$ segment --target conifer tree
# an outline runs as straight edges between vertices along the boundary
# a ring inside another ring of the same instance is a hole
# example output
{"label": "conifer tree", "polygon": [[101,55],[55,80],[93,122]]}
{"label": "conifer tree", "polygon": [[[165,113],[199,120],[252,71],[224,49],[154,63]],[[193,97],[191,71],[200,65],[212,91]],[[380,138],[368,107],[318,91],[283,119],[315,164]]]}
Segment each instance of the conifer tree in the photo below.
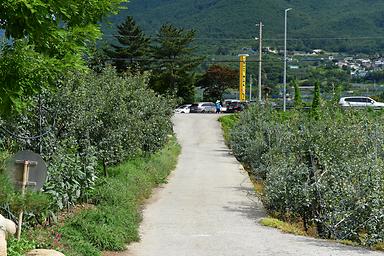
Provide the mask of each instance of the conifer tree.
{"label": "conifer tree", "polygon": [[320,113],[320,105],[321,101],[320,88],[320,83],[321,82],[317,81],[315,83],[314,93],[314,97],[313,97],[311,113],[312,115],[315,119],[319,119]]}
{"label": "conifer tree", "polygon": [[132,17],[128,16],[124,22],[117,26],[118,31],[118,35],[114,35],[118,43],[119,44],[111,44],[112,50],[107,50],[107,54],[112,58],[112,63],[116,68],[118,72],[124,72],[128,70],[135,71],[141,71],[145,70],[148,64],[148,57],[145,56],[149,54],[149,50],[150,40],[138,26]]}
{"label": "conifer tree", "polygon": [[178,28],[170,24],[164,24],[159,30],[155,44],[152,48],[154,64],[152,68],[153,74],[150,84],[155,91],[162,94],[171,94],[176,96],[182,98],[184,102],[193,102],[194,98],[195,78],[194,70],[200,63],[202,59],[193,55],[194,48],[190,46],[195,36],[195,31]]}
{"label": "conifer tree", "polygon": [[297,80],[292,80],[291,84],[294,88],[294,107],[297,108],[301,108],[303,105],[301,94],[300,88],[299,88]]}

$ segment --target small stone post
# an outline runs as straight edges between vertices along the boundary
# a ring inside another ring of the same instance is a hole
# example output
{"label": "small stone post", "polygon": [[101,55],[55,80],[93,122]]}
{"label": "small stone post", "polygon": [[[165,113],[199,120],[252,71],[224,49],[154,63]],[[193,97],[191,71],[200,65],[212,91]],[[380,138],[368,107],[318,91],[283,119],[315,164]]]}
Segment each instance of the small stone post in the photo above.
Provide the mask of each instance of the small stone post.
{"label": "small stone post", "polygon": [[6,239],[7,233],[14,235],[16,232],[16,226],[14,222],[10,220],[5,218],[0,214],[0,256],[7,256],[7,246]]}

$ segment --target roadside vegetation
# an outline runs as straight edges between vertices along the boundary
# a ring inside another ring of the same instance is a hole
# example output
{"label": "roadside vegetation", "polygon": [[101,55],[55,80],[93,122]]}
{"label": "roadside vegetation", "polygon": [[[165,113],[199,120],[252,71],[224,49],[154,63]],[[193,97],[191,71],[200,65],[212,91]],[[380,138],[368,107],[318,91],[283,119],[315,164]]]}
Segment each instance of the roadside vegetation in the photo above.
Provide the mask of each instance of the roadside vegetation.
{"label": "roadside vegetation", "polygon": [[[259,195],[263,203],[272,219],[262,220],[269,226],[278,227],[283,230],[298,234],[304,234],[296,231],[298,226],[306,234],[322,238],[339,240],[374,248],[379,250],[384,240],[384,211],[384,152],[382,147],[384,140],[384,130],[381,124],[384,120],[383,111],[343,109],[326,104],[321,100],[311,111],[304,111],[299,108],[286,112],[255,106],[240,114],[237,122],[232,124],[233,117],[228,116],[221,119],[224,127],[230,127],[227,137],[234,154],[245,166],[259,186],[262,184]],[[290,227],[283,223],[292,223]]]}
{"label": "roadside vegetation", "polygon": [[[53,2],[4,0],[0,5],[0,28],[6,38],[0,46],[0,213],[17,223],[19,210],[24,209],[22,240],[17,241],[9,237],[9,256],[21,255],[30,248],[55,248],[69,255],[99,255],[101,250],[122,250],[125,244],[138,239],[137,229],[140,219],[139,206],[143,199],[149,196],[151,189],[158,184],[166,181],[167,174],[173,169],[179,149],[174,139],[171,118],[174,108],[179,101],[193,98],[195,80],[193,70],[199,63],[199,58],[195,58],[189,45],[194,38],[194,32],[165,24],[159,31],[159,41],[149,42],[129,17],[120,27],[120,41],[108,51],[96,50],[96,42],[101,36],[100,22],[110,15],[118,13],[124,0],[99,0],[89,1],[85,4],[77,1]],[[42,190],[38,192],[28,191],[24,196],[14,188],[7,174],[7,159],[19,150],[30,150],[40,154],[47,165],[47,179]],[[141,57],[150,52],[160,60],[169,58],[160,54],[169,51],[180,63],[170,70],[168,61],[160,62],[155,67]]]}
{"label": "roadside vegetation", "polygon": [[[23,236],[19,242],[9,237],[9,256],[21,255],[30,248],[54,248],[70,255],[99,255],[101,250],[123,250],[125,244],[138,239],[137,229],[140,218],[140,202],[148,197],[152,188],[165,181],[168,173],[174,167],[179,149],[174,139],[171,118],[175,106],[179,103],[193,103],[197,86],[201,88],[205,99],[220,99],[226,91],[237,87],[237,59],[230,67],[202,64],[204,56],[196,55],[194,44],[197,31],[164,24],[160,26],[155,36],[147,36],[129,15],[117,27],[117,32],[103,49],[97,41],[102,37],[100,25],[108,16],[119,13],[125,0],[56,1],[30,0],[23,1],[3,0],[0,4],[0,31],[5,37],[0,46],[0,214],[16,222],[19,210],[24,209]],[[320,84],[315,84],[316,102],[311,112],[301,112],[302,104],[295,104],[296,110],[286,114],[268,109],[252,108],[242,114],[222,118],[226,137],[237,156],[255,177],[255,183],[263,195],[263,201],[272,215],[287,221],[302,221],[305,230],[315,227],[319,236],[349,240],[370,246],[383,244],[383,172],[384,154],[381,146],[384,139],[384,132],[378,122],[383,122],[381,112],[350,112],[323,110],[320,96]],[[7,159],[19,150],[30,150],[40,154],[47,164],[48,176],[44,186],[40,192],[28,192],[23,196],[15,190],[6,174]],[[332,66],[324,69],[315,65],[309,76],[311,86],[315,80],[324,80],[326,91],[333,91],[341,81],[348,83],[348,71]],[[268,57],[264,60],[265,95],[279,91],[281,61],[277,55]],[[307,77],[298,77],[301,84]]]}
{"label": "roadside vegetation", "polygon": [[[140,217],[138,211],[138,203],[149,194],[152,187],[164,181],[176,161],[177,147],[174,140],[168,140],[172,133],[171,115],[174,101],[168,98],[158,96],[146,86],[146,75],[128,75],[121,77],[111,68],[107,68],[100,73],[76,74],[68,75],[55,92],[47,91],[37,98],[31,97],[29,111],[21,115],[14,113],[7,120],[1,143],[3,161],[13,152],[27,148],[37,152],[42,149],[41,155],[48,164],[48,178],[41,193],[28,193],[23,197],[7,181],[6,176],[2,173],[2,184],[9,184],[1,187],[0,211],[3,215],[16,221],[17,212],[22,208],[26,210],[24,228],[26,235],[23,243],[10,241],[11,248],[38,247],[64,249],[71,255],[96,255],[97,249],[122,250],[125,243],[137,239],[137,228]],[[44,128],[50,131],[43,139],[25,140],[16,138],[5,131],[17,129],[18,133],[27,135],[40,133],[36,114],[41,105],[45,112],[41,121]],[[63,213],[76,211],[68,220]],[[54,239],[50,242],[45,242],[45,238],[49,240],[53,233]],[[75,250],[85,250],[81,254]]]}
{"label": "roadside vegetation", "polygon": [[87,203],[80,204],[68,212],[60,213],[58,223],[52,226],[36,226],[25,231],[22,241],[9,240],[9,255],[21,255],[26,250],[37,248],[52,248],[62,251],[67,255],[99,255],[104,250],[124,250],[127,243],[139,240],[138,230],[141,219],[141,207],[143,200],[149,197],[153,188],[160,184],[165,183],[169,174],[175,167],[180,148],[174,137],[171,137],[164,148],[156,153],[146,157],[138,157],[110,168],[108,177],[102,177],[98,179],[94,187],[89,193]]}
{"label": "roadside vegetation", "polygon": [[219,122],[220,120],[223,131],[223,133],[225,141],[228,144],[230,141],[230,133],[233,128],[237,123],[239,120],[239,114],[234,114],[230,115],[222,116],[219,118]]}

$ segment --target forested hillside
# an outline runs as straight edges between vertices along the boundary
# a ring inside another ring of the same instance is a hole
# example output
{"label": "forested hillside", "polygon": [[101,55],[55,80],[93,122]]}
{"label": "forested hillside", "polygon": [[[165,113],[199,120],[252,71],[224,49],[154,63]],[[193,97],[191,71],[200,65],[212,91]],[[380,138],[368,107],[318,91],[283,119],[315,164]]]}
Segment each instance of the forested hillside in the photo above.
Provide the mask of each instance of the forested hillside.
{"label": "forested hillside", "polygon": [[195,28],[198,32],[198,39],[201,45],[209,46],[228,45],[244,47],[248,44],[246,40],[239,40],[240,44],[234,44],[232,39],[251,39],[258,34],[258,28],[254,25],[261,20],[265,25],[264,29],[266,42],[269,45],[281,46],[284,30],[284,8],[294,8],[289,13],[289,38],[294,39],[290,43],[290,48],[326,48],[334,50],[351,51],[364,51],[369,47],[371,51],[376,51],[384,46],[384,1],[378,0],[345,0],[341,1],[327,0],[242,0],[237,1],[225,0],[179,0],[175,1],[167,0],[132,0],[126,4],[127,8],[111,19],[112,24],[118,24],[128,15],[132,15],[148,34],[154,35],[161,25],[167,22],[187,28]]}

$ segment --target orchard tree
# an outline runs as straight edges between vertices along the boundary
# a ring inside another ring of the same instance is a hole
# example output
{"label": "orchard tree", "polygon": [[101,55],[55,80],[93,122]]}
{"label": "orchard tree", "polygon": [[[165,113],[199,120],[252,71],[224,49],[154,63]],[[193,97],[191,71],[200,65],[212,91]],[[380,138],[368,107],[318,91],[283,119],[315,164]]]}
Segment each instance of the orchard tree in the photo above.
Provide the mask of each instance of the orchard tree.
{"label": "orchard tree", "polygon": [[199,81],[197,85],[204,90],[204,99],[212,101],[220,100],[225,90],[232,88],[236,88],[238,80],[238,70],[232,69],[228,67],[224,66],[216,65],[212,65],[214,66],[209,67],[207,71]]}
{"label": "orchard tree", "polygon": [[44,88],[51,87],[59,77],[69,70],[85,70],[86,66],[83,58],[87,53],[88,47],[94,43],[101,34],[98,22],[105,16],[117,12],[121,3],[126,0],[93,0],[85,1],[71,0],[61,1],[27,0],[22,1],[2,0],[0,4],[0,29],[5,30],[5,35],[12,43],[1,48],[0,65],[1,69],[0,90],[0,114],[12,111],[21,111],[26,104],[28,96],[38,93]]}
{"label": "orchard tree", "polygon": [[201,62],[202,58],[197,57],[193,53],[194,49],[191,45],[195,36],[195,31],[178,28],[170,24],[164,24],[159,31],[155,43],[152,47],[152,65],[153,74],[150,83],[151,87],[157,92],[163,94],[171,94],[176,96],[182,98],[184,102],[192,102],[194,99],[195,77],[194,70]]}
{"label": "orchard tree", "polygon": [[116,68],[118,72],[123,72],[129,70],[144,70],[148,63],[148,57],[144,57],[149,54],[149,50],[150,40],[136,24],[132,16],[128,16],[124,22],[117,26],[118,30],[118,35],[115,36],[119,44],[111,44],[112,50],[107,50],[108,56],[112,58],[112,63]]}

